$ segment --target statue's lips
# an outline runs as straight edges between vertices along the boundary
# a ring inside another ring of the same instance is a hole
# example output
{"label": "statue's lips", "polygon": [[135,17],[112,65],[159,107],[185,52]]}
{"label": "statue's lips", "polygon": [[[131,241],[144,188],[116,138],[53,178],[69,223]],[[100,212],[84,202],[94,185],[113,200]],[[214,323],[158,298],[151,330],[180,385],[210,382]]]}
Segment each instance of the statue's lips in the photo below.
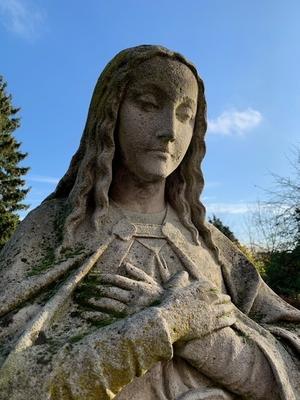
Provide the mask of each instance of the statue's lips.
{"label": "statue's lips", "polygon": [[151,149],[147,151],[153,155],[163,158],[167,159],[167,158],[171,157],[171,155],[167,150],[159,149]]}

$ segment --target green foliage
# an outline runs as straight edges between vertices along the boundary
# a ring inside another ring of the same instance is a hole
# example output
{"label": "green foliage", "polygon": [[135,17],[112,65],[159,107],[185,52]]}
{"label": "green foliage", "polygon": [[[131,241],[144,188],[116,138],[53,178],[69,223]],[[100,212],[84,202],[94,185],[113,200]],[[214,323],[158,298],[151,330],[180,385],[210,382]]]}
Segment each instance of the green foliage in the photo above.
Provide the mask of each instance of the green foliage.
{"label": "green foliage", "polygon": [[293,217],[295,221],[295,228],[296,226],[295,233],[295,239],[296,247],[300,247],[300,208],[298,207],[294,210]]}
{"label": "green foliage", "polygon": [[28,168],[18,166],[20,162],[28,155],[19,151],[21,143],[17,142],[12,133],[20,126],[20,121],[17,115],[19,108],[13,108],[11,95],[6,95],[6,84],[0,75],[0,250],[9,239],[14,231],[19,221],[17,211],[29,207],[22,203],[29,189],[24,189],[25,182],[21,177],[28,172]]}
{"label": "green foliage", "polygon": [[265,266],[266,270],[266,274],[265,279],[267,283],[273,290],[279,294],[294,297],[300,296],[300,244],[294,250],[290,251],[279,251],[269,254]]}

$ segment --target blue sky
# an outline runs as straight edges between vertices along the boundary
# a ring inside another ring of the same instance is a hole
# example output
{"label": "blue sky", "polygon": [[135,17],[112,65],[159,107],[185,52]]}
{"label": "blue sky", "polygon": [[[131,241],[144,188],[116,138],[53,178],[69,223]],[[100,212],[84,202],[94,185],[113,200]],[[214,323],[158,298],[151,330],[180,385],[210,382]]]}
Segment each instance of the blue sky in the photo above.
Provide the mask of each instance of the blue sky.
{"label": "blue sky", "polygon": [[208,106],[209,129],[207,136],[207,155],[203,167],[207,185],[203,197],[209,215],[214,211],[242,240],[246,240],[245,222],[254,203],[265,195],[260,188],[269,188],[272,183],[271,172],[286,176],[293,174],[288,158],[294,145],[299,145],[300,107],[300,81],[299,76],[300,54],[300,2],[296,0],[281,1],[277,0],[190,0],[186,2],[174,0],[84,0],[0,0],[0,43],[1,49],[0,72],[8,82],[8,90],[13,96],[14,105],[21,107],[22,126],[17,132],[18,139],[22,141],[22,150],[30,153],[23,164],[32,167],[26,179],[31,189],[26,201],[34,208],[55,188],[55,184],[65,171],[78,145],[85,121],[91,94],[99,74],[107,62],[121,49],[140,44],[160,44],[182,53],[196,65],[205,83]]}

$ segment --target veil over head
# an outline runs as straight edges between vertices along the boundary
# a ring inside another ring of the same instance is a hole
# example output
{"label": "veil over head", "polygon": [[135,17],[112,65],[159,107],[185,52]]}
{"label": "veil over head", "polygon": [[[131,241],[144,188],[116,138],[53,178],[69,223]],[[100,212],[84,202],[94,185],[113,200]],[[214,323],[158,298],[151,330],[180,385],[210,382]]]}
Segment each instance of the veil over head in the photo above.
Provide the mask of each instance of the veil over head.
{"label": "veil over head", "polygon": [[[182,63],[191,69],[198,82],[198,98],[197,111],[193,136],[187,152],[181,164],[167,179],[166,186],[166,199],[177,212],[182,222],[192,233],[196,241],[199,233],[210,242],[208,230],[204,225],[205,209],[199,199],[204,183],[203,177],[200,166],[205,153],[204,137],[206,130],[206,103],[204,95],[204,85],[196,70],[195,66],[179,53],[171,51],[161,46],[149,45],[142,45],[121,51],[109,62],[101,74],[96,84],[90,105],[86,123],[79,147],[72,159],[68,170],[58,184],[55,190],[45,201],[55,198],[66,198],[70,210],[65,227],[67,237],[70,237],[75,229],[86,216],[88,207],[92,206],[92,211],[94,226],[106,214],[109,204],[109,190],[113,175],[112,167],[115,154],[115,139],[120,105],[132,78],[136,67],[145,61],[157,57],[167,57]],[[212,243],[208,243],[211,248]]]}

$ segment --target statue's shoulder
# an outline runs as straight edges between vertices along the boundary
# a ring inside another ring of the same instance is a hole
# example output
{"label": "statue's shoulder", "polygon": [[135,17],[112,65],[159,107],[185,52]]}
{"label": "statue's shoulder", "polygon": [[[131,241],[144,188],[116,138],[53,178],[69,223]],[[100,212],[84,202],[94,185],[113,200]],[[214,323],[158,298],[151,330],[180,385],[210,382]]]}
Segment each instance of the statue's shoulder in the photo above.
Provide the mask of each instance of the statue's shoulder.
{"label": "statue's shoulder", "polygon": [[216,245],[219,251],[220,257],[224,263],[231,267],[231,269],[238,269],[242,268],[244,273],[246,270],[255,272],[255,276],[257,272],[251,261],[238,245],[232,241],[226,236],[217,228],[212,224],[206,223],[207,228],[210,230],[213,243]]}
{"label": "statue's shoulder", "polygon": [[206,221],[206,225],[209,230],[210,230],[213,242],[218,248],[222,256],[226,259],[230,259],[234,257],[244,258],[245,256],[234,242],[233,242],[227,237],[216,227],[212,224]]}
{"label": "statue's shoulder", "polygon": [[11,274],[14,269],[20,272],[28,268],[34,261],[39,259],[51,248],[55,247],[61,234],[60,231],[62,227],[60,222],[63,218],[66,207],[65,201],[54,199],[43,203],[29,213],[19,225],[10,240],[4,246],[0,254],[0,272],[2,279],[10,269]]}
{"label": "statue's shoulder", "polygon": [[234,243],[215,227],[214,225],[207,223],[207,227],[209,228],[213,242],[217,246],[219,253],[219,257],[221,264],[223,277],[230,294],[234,302],[242,311],[247,313],[250,309],[257,294],[257,292],[261,284],[261,279],[258,272],[253,264],[247,257],[238,247],[235,243]]}
{"label": "statue's shoulder", "polygon": [[28,214],[21,222],[11,238],[2,249],[1,256],[4,257],[13,251],[13,249],[18,249],[20,252],[20,247],[27,246],[25,247],[30,247],[31,243],[35,241],[41,242],[43,238],[49,240],[50,237],[55,235],[55,231],[59,228],[59,221],[65,211],[66,207],[65,201],[60,199],[54,199],[45,202],[30,212]]}

